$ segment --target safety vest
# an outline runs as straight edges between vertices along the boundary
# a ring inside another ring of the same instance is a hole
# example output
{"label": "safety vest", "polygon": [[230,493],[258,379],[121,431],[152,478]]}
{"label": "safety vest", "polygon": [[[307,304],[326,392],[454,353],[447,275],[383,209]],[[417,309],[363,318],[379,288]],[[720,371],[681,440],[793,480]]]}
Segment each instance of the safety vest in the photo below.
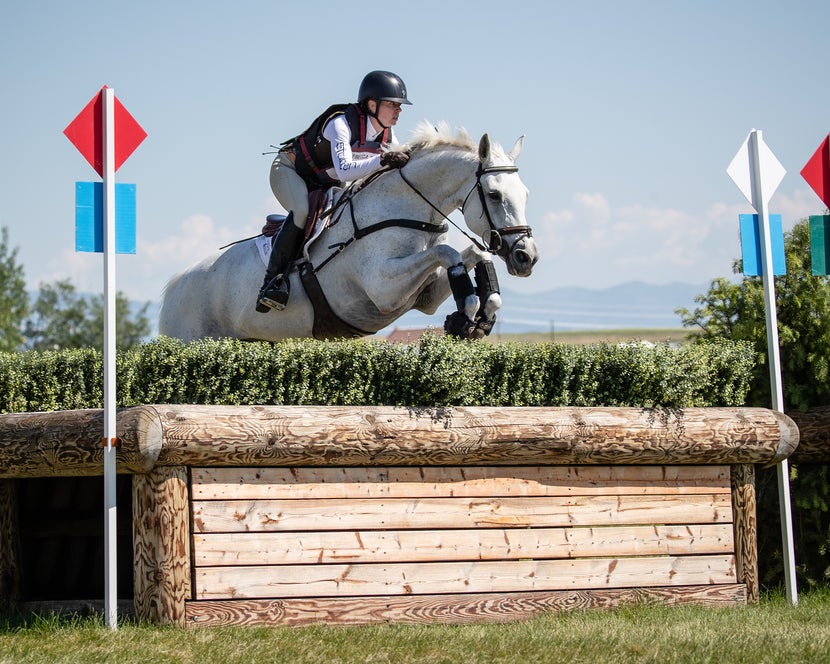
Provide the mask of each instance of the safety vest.
{"label": "safety vest", "polygon": [[312,122],[308,129],[301,134],[283,143],[284,148],[293,152],[295,156],[295,169],[311,188],[327,188],[340,183],[328,175],[327,170],[333,168],[330,141],[323,136],[323,130],[328,121],[340,114],[344,115],[350,129],[353,140],[351,145],[353,152],[362,152],[379,153],[382,148],[388,147],[391,141],[391,132],[389,128],[384,128],[379,141],[367,141],[366,136],[367,117],[357,103],[332,105]]}

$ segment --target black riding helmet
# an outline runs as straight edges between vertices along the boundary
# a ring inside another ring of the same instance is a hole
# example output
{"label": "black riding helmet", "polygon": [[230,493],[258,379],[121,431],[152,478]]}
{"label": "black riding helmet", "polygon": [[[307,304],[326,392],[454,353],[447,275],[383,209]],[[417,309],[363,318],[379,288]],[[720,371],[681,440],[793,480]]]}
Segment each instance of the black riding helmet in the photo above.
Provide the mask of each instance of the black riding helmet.
{"label": "black riding helmet", "polygon": [[392,72],[379,70],[368,73],[361,83],[358,95],[358,102],[366,109],[366,102],[370,99],[381,101],[387,101],[410,105],[412,104],[407,98],[406,87],[402,79]]}

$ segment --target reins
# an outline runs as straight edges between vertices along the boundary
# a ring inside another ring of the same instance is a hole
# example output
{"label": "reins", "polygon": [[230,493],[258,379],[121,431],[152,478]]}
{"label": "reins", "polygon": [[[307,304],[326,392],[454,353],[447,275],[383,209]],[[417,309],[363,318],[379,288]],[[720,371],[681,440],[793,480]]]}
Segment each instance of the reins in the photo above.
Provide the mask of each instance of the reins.
{"label": "reins", "polygon": [[532,232],[530,226],[512,226],[504,228],[497,228],[492,219],[481,182],[482,175],[499,172],[513,173],[518,171],[518,166],[497,166],[485,167],[480,163],[476,173],[476,182],[465,197],[460,208],[462,214],[470,196],[477,189],[482,209],[482,215],[486,215],[487,220],[491,230],[488,244],[486,245],[468,233],[428,200],[404,174],[402,169],[398,169],[404,182],[434,210],[442,216],[472,242],[478,249],[505,256],[509,253],[510,249],[503,241],[504,236],[514,234],[522,234],[527,237],[532,237]]}
{"label": "reins", "polygon": [[[488,249],[478,239],[470,235],[462,228],[452,220],[442,211],[438,208],[404,175],[403,168],[399,169],[399,173],[403,181],[423,200],[435,211],[464,235],[482,251],[486,251]],[[463,204],[461,209],[463,214]]]}
{"label": "reins", "polygon": [[403,218],[395,218],[383,220],[362,228],[357,225],[354,209],[354,196],[379,177],[392,169],[386,169],[374,172],[364,180],[348,188],[329,212],[331,215],[339,207],[343,208],[333,225],[339,222],[346,205],[348,205],[354,232],[348,240],[329,245],[329,249],[335,250],[312,270],[316,273],[320,270],[353,242],[381,230],[394,227],[407,228],[424,232],[438,234],[446,233],[450,227],[445,223],[438,225],[428,222]]}

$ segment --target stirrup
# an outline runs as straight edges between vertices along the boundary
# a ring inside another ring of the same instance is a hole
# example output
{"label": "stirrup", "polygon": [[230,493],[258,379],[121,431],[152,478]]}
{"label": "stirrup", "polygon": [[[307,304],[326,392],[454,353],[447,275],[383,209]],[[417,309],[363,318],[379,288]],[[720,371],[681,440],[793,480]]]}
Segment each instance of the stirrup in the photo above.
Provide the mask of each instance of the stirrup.
{"label": "stirrup", "polygon": [[268,302],[258,297],[255,307],[256,311],[260,313],[266,313],[271,312],[272,308]]}
{"label": "stirrup", "polygon": [[270,281],[260,292],[257,301],[256,310],[261,313],[266,313],[271,310],[281,311],[285,309],[289,298],[289,289],[287,281],[281,274]]}

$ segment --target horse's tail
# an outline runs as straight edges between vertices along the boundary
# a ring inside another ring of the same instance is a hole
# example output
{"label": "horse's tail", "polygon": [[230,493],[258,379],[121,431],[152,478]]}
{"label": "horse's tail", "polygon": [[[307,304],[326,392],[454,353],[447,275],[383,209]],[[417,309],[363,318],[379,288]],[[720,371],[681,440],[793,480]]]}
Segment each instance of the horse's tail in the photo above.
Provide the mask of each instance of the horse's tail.
{"label": "horse's tail", "polygon": [[161,335],[170,336],[176,336],[172,328],[173,321],[169,320],[170,314],[168,308],[170,295],[178,288],[180,282],[186,272],[182,271],[175,275],[167,282],[162,291],[162,303],[159,311],[158,330]]}
{"label": "horse's tail", "polygon": [[167,300],[169,294],[175,289],[185,273],[182,271],[177,274],[168,280],[162,291],[162,304]]}

